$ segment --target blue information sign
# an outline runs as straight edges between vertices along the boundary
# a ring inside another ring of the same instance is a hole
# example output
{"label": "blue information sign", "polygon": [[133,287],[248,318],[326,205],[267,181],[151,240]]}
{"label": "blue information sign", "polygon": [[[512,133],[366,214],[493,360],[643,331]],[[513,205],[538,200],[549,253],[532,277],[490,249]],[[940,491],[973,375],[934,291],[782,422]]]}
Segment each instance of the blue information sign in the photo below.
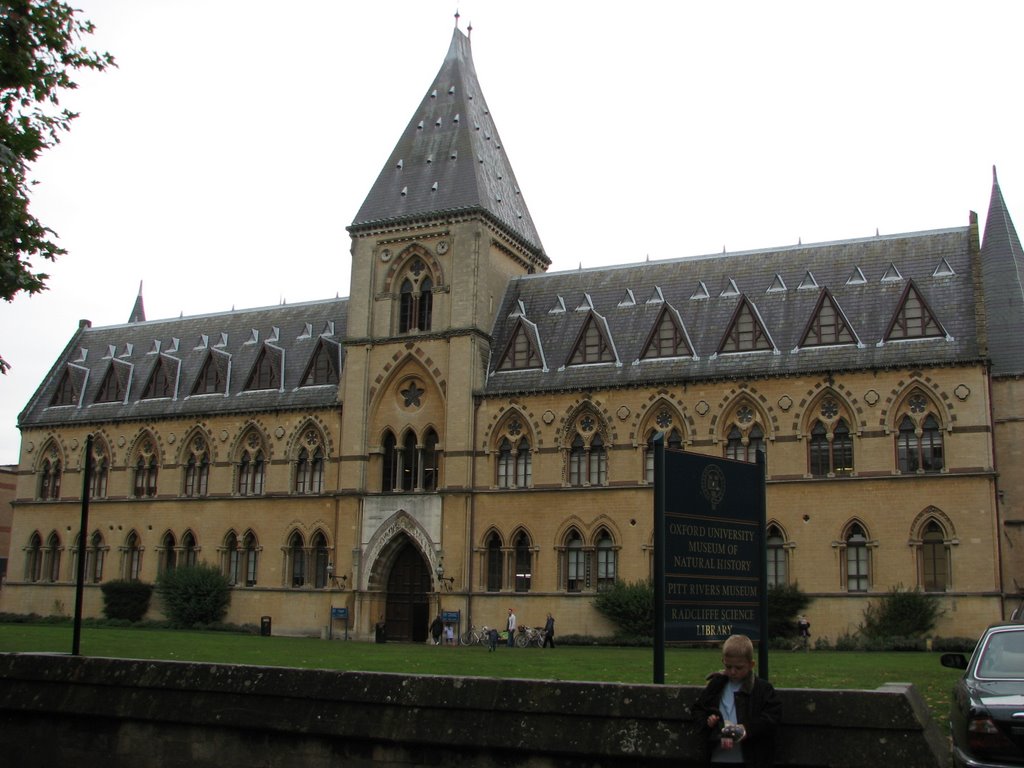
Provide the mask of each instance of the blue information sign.
{"label": "blue information sign", "polygon": [[331,607],[331,619],[348,619],[348,607]]}
{"label": "blue information sign", "polygon": [[442,611],[441,616],[443,623],[459,623],[460,619],[460,611]]}

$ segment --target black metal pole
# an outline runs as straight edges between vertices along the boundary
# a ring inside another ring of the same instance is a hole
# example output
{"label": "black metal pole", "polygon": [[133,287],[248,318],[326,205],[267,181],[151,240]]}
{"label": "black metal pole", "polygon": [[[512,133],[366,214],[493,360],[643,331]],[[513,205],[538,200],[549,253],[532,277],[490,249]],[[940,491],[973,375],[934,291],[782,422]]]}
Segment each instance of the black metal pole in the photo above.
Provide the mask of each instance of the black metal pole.
{"label": "black metal pole", "polygon": [[78,552],[76,580],[76,589],[73,632],[72,655],[80,655],[81,624],[82,620],[85,570],[87,551],[88,510],[91,484],[93,434],[86,437],[80,524],[78,543]]}
{"label": "black metal pole", "polygon": [[664,433],[660,432],[652,439],[654,454],[654,528],[653,534],[654,554],[654,641],[653,684],[664,684],[665,680],[665,521],[665,462]]}
{"label": "black metal pole", "polygon": [[766,457],[763,452],[757,451],[756,457],[759,471],[757,499],[758,503],[759,524],[757,528],[759,538],[758,545],[761,561],[759,577],[760,611],[760,640],[758,650],[758,664],[760,668],[760,676],[765,679],[769,679],[768,653],[767,568],[766,533],[766,478],[767,472]]}

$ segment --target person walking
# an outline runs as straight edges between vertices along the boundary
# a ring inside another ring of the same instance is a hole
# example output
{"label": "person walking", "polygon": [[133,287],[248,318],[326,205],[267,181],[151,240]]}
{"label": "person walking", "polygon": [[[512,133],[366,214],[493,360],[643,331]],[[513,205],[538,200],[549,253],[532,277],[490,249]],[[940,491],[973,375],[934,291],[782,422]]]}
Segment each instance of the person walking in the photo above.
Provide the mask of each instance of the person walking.
{"label": "person walking", "polygon": [[515,635],[517,624],[517,618],[511,607],[508,611],[507,628],[508,632],[507,643],[508,648],[515,648]]}
{"label": "person walking", "polygon": [[801,645],[804,651],[809,651],[810,625],[811,627],[809,620],[804,615],[800,615],[798,621],[798,628]]}
{"label": "person walking", "polygon": [[550,611],[547,615],[546,621],[544,627],[544,639],[542,648],[546,648],[549,644],[552,649],[556,648],[553,639],[554,635],[554,620]]}
{"label": "person walking", "polygon": [[443,629],[443,624],[440,615],[437,615],[430,626],[430,633],[433,639],[434,645],[440,645],[440,639]]}

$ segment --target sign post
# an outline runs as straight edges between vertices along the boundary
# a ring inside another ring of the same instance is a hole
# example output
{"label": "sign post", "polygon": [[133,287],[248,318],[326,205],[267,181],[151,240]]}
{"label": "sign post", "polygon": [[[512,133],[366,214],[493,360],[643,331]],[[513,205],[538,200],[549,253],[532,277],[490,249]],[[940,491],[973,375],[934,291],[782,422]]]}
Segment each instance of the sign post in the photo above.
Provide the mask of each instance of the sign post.
{"label": "sign post", "polygon": [[745,634],[759,645],[759,676],[768,677],[765,548],[765,460],[758,451],[756,464],[667,449],[655,438],[655,596],[656,636],[655,683],[663,683],[664,657],[664,642],[720,642],[733,634]]}
{"label": "sign post", "polygon": [[333,639],[333,622],[337,619],[342,619],[345,621],[344,638],[347,642],[349,638],[348,631],[348,607],[337,607],[331,606],[331,621],[328,639]]}
{"label": "sign post", "polygon": [[458,644],[458,638],[462,635],[461,626],[461,610],[445,610],[441,612],[442,623],[446,625],[452,624],[456,626],[454,637],[455,637],[456,645]]}

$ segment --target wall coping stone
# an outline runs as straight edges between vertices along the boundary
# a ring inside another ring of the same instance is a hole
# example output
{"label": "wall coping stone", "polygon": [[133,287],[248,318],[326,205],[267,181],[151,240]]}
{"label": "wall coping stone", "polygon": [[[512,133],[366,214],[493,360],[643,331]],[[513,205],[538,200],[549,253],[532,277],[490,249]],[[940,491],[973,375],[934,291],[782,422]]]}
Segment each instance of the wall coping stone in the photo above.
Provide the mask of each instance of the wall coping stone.
{"label": "wall coping stone", "polygon": [[[506,766],[702,766],[702,744],[690,707],[701,687],[412,675],[183,662],[115,659],[47,654],[0,654],[0,753],[15,759],[10,764],[28,767],[102,758],[106,768],[129,765],[237,767],[303,765],[427,766],[443,763]],[[947,764],[949,746],[918,692],[909,683],[890,683],[876,690],[779,689],[784,715],[777,765],[856,767],[875,764],[930,768]]]}

